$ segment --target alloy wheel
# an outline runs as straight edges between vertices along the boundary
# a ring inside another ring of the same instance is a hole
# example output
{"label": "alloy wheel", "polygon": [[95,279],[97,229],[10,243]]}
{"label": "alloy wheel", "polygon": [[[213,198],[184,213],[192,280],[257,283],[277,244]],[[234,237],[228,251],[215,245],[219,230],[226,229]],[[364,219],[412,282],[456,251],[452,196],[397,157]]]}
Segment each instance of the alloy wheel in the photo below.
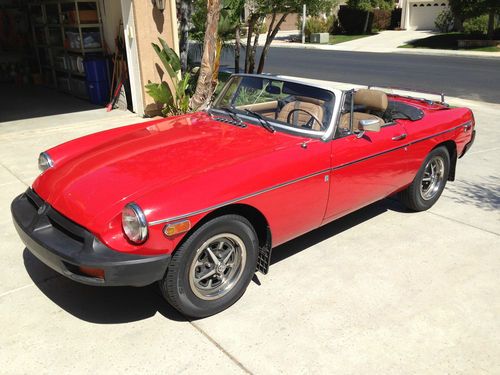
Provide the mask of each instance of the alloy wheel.
{"label": "alloy wheel", "polygon": [[197,250],[189,271],[189,281],[192,292],[199,298],[206,300],[212,300],[220,298],[229,292],[237,283],[241,276],[245,266],[247,253],[246,248],[242,240],[236,235],[229,233],[223,233],[214,236],[203,243]]}

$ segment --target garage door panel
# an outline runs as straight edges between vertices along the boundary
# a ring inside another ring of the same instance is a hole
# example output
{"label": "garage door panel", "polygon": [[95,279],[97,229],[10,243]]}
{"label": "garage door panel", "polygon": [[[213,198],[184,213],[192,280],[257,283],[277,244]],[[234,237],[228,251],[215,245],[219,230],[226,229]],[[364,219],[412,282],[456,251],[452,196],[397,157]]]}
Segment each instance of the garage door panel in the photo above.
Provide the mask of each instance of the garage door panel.
{"label": "garage door panel", "polygon": [[417,3],[411,3],[409,11],[410,13],[410,28],[420,30],[430,30],[435,29],[435,21],[437,16],[446,8],[447,4],[440,2],[419,2]]}

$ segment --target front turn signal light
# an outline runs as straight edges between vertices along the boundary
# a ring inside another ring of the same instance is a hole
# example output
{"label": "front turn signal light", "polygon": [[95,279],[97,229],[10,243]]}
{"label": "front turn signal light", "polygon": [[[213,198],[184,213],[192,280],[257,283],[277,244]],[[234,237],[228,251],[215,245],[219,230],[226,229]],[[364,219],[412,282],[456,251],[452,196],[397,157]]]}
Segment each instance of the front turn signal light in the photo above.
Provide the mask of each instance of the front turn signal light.
{"label": "front turn signal light", "polygon": [[163,231],[165,235],[170,237],[179,234],[186,232],[191,228],[191,224],[189,220],[185,220],[183,221],[178,222],[174,223],[171,223],[165,226]]}

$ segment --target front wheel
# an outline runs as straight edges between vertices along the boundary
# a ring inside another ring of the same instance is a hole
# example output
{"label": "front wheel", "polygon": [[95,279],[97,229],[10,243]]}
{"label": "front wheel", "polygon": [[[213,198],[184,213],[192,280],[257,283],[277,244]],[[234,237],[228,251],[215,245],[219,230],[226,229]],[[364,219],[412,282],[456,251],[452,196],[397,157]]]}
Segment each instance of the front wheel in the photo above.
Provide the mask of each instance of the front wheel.
{"label": "front wheel", "polygon": [[160,282],[160,288],[163,295],[170,304],[180,312],[190,317],[199,318],[215,314],[227,308],[239,299],[245,291],[255,272],[258,252],[258,240],[255,231],[250,223],[245,218],[238,215],[225,215],[209,221],[193,232],[174,254],[165,276]]}
{"label": "front wheel", "polygon": [[450,165],[450,157],[448,151],[445,147],[438,147],[430,152],[416,175],[415,179],[410,186],[399,194],[400,199],[405,206],[410,209],[416,211],[423,211],[432,207],[439,198],[445,186],[449,175]]}

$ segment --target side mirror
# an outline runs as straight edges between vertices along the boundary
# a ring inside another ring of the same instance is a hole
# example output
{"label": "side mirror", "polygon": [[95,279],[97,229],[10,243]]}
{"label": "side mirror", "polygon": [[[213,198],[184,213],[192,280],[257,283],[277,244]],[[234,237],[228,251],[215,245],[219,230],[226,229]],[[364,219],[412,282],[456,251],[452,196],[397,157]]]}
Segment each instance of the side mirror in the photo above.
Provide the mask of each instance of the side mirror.
{"label": "side mirror", "polygon": [[366,131],[379,132],[381,128],[380,120],[376,119],[364,119],[359,121],[359,127],[361,131]]}

